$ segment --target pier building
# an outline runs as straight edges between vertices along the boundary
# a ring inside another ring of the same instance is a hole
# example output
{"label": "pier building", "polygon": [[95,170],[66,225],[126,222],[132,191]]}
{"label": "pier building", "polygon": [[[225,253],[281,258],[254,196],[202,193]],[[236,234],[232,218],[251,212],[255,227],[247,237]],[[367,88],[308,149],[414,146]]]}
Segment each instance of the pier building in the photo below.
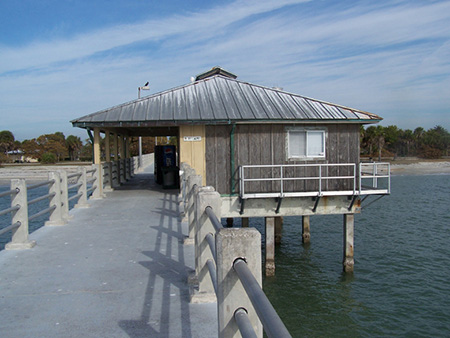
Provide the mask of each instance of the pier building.
{"label": "pier building", "polygon": [[[84,116],[71,121],[74,126],[94,131],[94,162],[100,166],[100,133],[104,134],[106,146],[106,161],[109,165],[110,188],[120,184],[122,175],[118,174],[127,163],[114,160],[129,157],[129,139],[133,136],[175,136],[178,140],[178,163],[187,165],[201,180],[198,185],[213,187],[221,198],[221,217],[230,219],[240,217],[246,226],[252,217],[266,217],[266,275],[273,275],[275,270],[274,244],[281,238],[282,216],[302,216],[302,242],[310,242],[310,216],[328,214],[342,214],[344,246],[343,267],[345,271],[354,271],[354,214],[360,212],[362,203],[368,196],[382,196],[390,193],[389,165],[381,163],[360,163],[359,135],[361,125],[377,123],[383,119],[379,116],[368,112],[291,93],[278,88],[270,88],[238,80],[237,76],[219,67],[215,67],[197,76],[191,83],[131,101]],[[190,188],[188,177],[183,167],[182,188]],[[114,155],[109,152],[111,141],[114,145]]]}

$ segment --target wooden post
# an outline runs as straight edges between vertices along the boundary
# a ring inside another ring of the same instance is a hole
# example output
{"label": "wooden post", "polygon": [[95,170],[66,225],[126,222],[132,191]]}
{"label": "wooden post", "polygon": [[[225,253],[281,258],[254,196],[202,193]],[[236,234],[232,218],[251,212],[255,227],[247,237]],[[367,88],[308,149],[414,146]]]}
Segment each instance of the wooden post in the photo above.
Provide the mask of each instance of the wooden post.
{"label": "wooden post", "polygon": [[109,131],[105,131],[105,161],[107,162],[111,162],[111,158],[110,143],[110,133]]}
{"label": "wooden post", "polygon": [[310,243],[310,216],[302,216],[302,242],[305,243],[303,244]]}
{"label": "wooden post", "polygon": [[249,227],[249,218],[247,217],[242,217],[241,220],[241,225],[243,228],[248,227]]}
{"label": "wooden post", "polygon": [[274,276],[275,274],[275,217],[266,217],[265,220],[266,243],[266,253],[265,268],[265,272],[266,276]]}
{"label": "wooden post", "polygon": [[103,177],[101,161],[101,150],[100,143],[101,139],[100,134],[100,129],[98,128],[94,128],[94,166],[97,171],[96,173],[98,174],[96,182],[97,187],[94,191],[93,196],[95,198],[101,198],[103,195]]}
{"label": "wooden post", "polygon": [[275,217],[275,244],[277,245],[281,244],[282,238],[283,219],[283,217]]}
{"label": "wooden post", "polygon": [[344,214],[344,243],[343,248],[344,246],[343,268],[344,272],[354,272],[354,214]]}
{"label": "wooden post", "polygon": [[94,152],[94,164],[98,164],[101,162],[100,145],[100,132],[99,128],[94,128],[94,148],[93,146]]}

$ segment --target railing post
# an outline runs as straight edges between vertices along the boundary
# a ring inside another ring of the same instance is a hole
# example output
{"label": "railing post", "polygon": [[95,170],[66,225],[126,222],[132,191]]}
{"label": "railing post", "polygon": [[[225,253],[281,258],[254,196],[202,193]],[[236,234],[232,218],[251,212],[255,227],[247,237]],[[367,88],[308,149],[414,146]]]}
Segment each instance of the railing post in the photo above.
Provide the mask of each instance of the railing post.
{"label": "railing post", "polygon": [[107,177],[107,179],[104,179],[104,186],[103,191],[105,192],[109,192],[113,190],[112,175],[112,162],[105,162],[104,164],[103,162],[103,167],[104,177]]}
{"label": "railing post", "polygon": [[126,182],[126,176],[125,172],[126,170],[125,165],[125,161],[124,159],[120,159],[119,163],[120,173],[119,183],[121,184],[125,182]]}
{"label": "railing post", "polygon": [[93,186],[96,186],[92,193],[91,199],[101,199],[103,198],[102,179],[102,165],[101,163],[99,164],[94,164],[92,165],[92,169],[96,171],[93,172],[93,176],[95,180],[92,182]]}
{"label": "railing post", "polygon": [[127,158],[123,161],[125,161],[125,178],[127,181],[130,180],[131,176],[131,172],[130,165],[131,165],[130,158]]}
{"label": "railing post", "polygon": [[261,234],[254,228],[223,228],[216,234],[217,268],[217,275],[218,293],[217,297],[219,329],[219,337],[223,338],[236,337],[241,337],[238,327],[233,317],[236,310],[240,308],[246,309],[249,319],[258,338],[263,336],[263,330],[262,325],[254,308],[239,278],[233,268],[233,264],[236,259],[240,258],[244,259],[260,286],[262,285],[261,256]]}
{"label": "railing post", "polygon": [[78,208],[85,208],[89,207],[89,205],[87,201],[87,189],[86,178],[87,176],[85,167],[82,167],[78,169],[81,174],[78,178],[77,183],[80,184],[78,188],[78,192],[77,193],[81,194],[76,205],[73,207]]}
{"label": "railing post", "polygon": [[46,227],[47,226],[65,225],[67,222],[63,217],[62,203],[61,194],[61,180],[59,172],[49,172],[49,180],[55,180],[49,187],[49,193],[55,193],[50,199],[49,206],[51,207],[55,207],[51,212],[50,210],[49,220],[45,222]]}
{"label": "railing post", "polygon": [[59,173],[61,180],[61,193],[62,213],[62,218],[67,221],[68,220],[72,218],[69,214],[69,210],[68,189],[68,175],[66,171],[62,170]]}
{"label": "railing post", "polygon": [[186,198],[187,202],[187,214],[189,233],[189,239],[194,239],[195,235],[195,212],[194,207],[195,209],[195,187],[200,188],[202,183],[202,175],[192,175],[188,177],[186,186],[187,186]]}
{"label": "railing post", "polygon": [[30,241],[28,238],[29,231],[28,216],[28,211],[27,192],[26,181],[23,179],[11,179],[11,190],[16,190],[15,194],[11,195],[11,207],[20,206],[18,210],[12,212],[12,224],[19,222],[20,226],[12,230],[12,237],[11,241],[5,245],[5,250],[15,250],[28,249],[34,247],[37,243],[34,241]]}
{"label": "railing post", "polygon": [[200,188],[196,197],[196,224],[195,247],[195,252],[196,274],[198,278],[198,293],[197,293],[191,297],[191,303],[197,303],[216,302],[216,297],[214,288],[207,265],[207,260],[214,260],[214,257],[209,247],[209,245],[206,239],[206,235],[210,233],[215,234],[216,231],[213,225],[205,211],[206,207],[210,206],[213,210],[219,220],[221,216],[221,199],[219,193],[214,191],[214,187],[204,187]]}
{"label": "railing post", "polygon": [[112,177],[113,175],[112,182],[112,187],[113,189],[119,187],[120,185],[120,162],[117,160],[112,162]]}

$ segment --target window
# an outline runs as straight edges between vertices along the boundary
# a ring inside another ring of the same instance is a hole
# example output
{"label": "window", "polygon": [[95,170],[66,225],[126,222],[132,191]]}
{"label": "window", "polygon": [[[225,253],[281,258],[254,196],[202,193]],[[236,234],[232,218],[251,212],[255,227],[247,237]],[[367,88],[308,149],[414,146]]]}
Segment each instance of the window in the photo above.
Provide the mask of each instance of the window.
{"label": "window", "polygon": [[325,130],[309,129],[302,129],[297,128],[293,129],[288,129],[287,131],[288,159],[295,159],[318,158],[325,158]]}

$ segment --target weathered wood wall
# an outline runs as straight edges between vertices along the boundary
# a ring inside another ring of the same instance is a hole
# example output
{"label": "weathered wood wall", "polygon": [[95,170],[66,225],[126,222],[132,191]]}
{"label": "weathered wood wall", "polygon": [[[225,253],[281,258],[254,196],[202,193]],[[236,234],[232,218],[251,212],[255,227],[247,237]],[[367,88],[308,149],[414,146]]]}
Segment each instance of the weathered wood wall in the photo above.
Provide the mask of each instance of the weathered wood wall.
{"label": "weathered wood wall", "polygon": [[[239,165],[251,165],[274,164],[359,163],[359,125],[348,124],[330,125],[307,125],[307,127],[320,127],[326,129],[326,158],[322,160],[306,161],[287,161],[286,150],[286,127],[298,126],[302,128],[302,125],[262,124],[258,125],[236,125],[234,140],[234,171],[232,172],[230,140],[232,125],[224,125],[206,126],[205,134],[206,138],[206,184],[214,186],[219,193],[224,194],[239,193],[238,170]],[[306,191],[318,189],[318,182],[314,180],[298,180],[285,183],[286,191]],[[280,182],[246,183],[246,192],[259,192],[280,191]],[[284,171],[284,177],[312,176],[318,174],[317,168],[289,168]],[[247,170],[245,174],[254,177],[280,177],[279,169],[264,168]],[[332,180],[322,188],[326,190],[346,190],[352,187],[353,182],[349,180]],[[327,176],[342,175],[353,175],[349,169],[342,167],[332,167],[327,169],[323,169],[322,174]],[[234,179],[234,184],[232,192],[232,174]]]}

